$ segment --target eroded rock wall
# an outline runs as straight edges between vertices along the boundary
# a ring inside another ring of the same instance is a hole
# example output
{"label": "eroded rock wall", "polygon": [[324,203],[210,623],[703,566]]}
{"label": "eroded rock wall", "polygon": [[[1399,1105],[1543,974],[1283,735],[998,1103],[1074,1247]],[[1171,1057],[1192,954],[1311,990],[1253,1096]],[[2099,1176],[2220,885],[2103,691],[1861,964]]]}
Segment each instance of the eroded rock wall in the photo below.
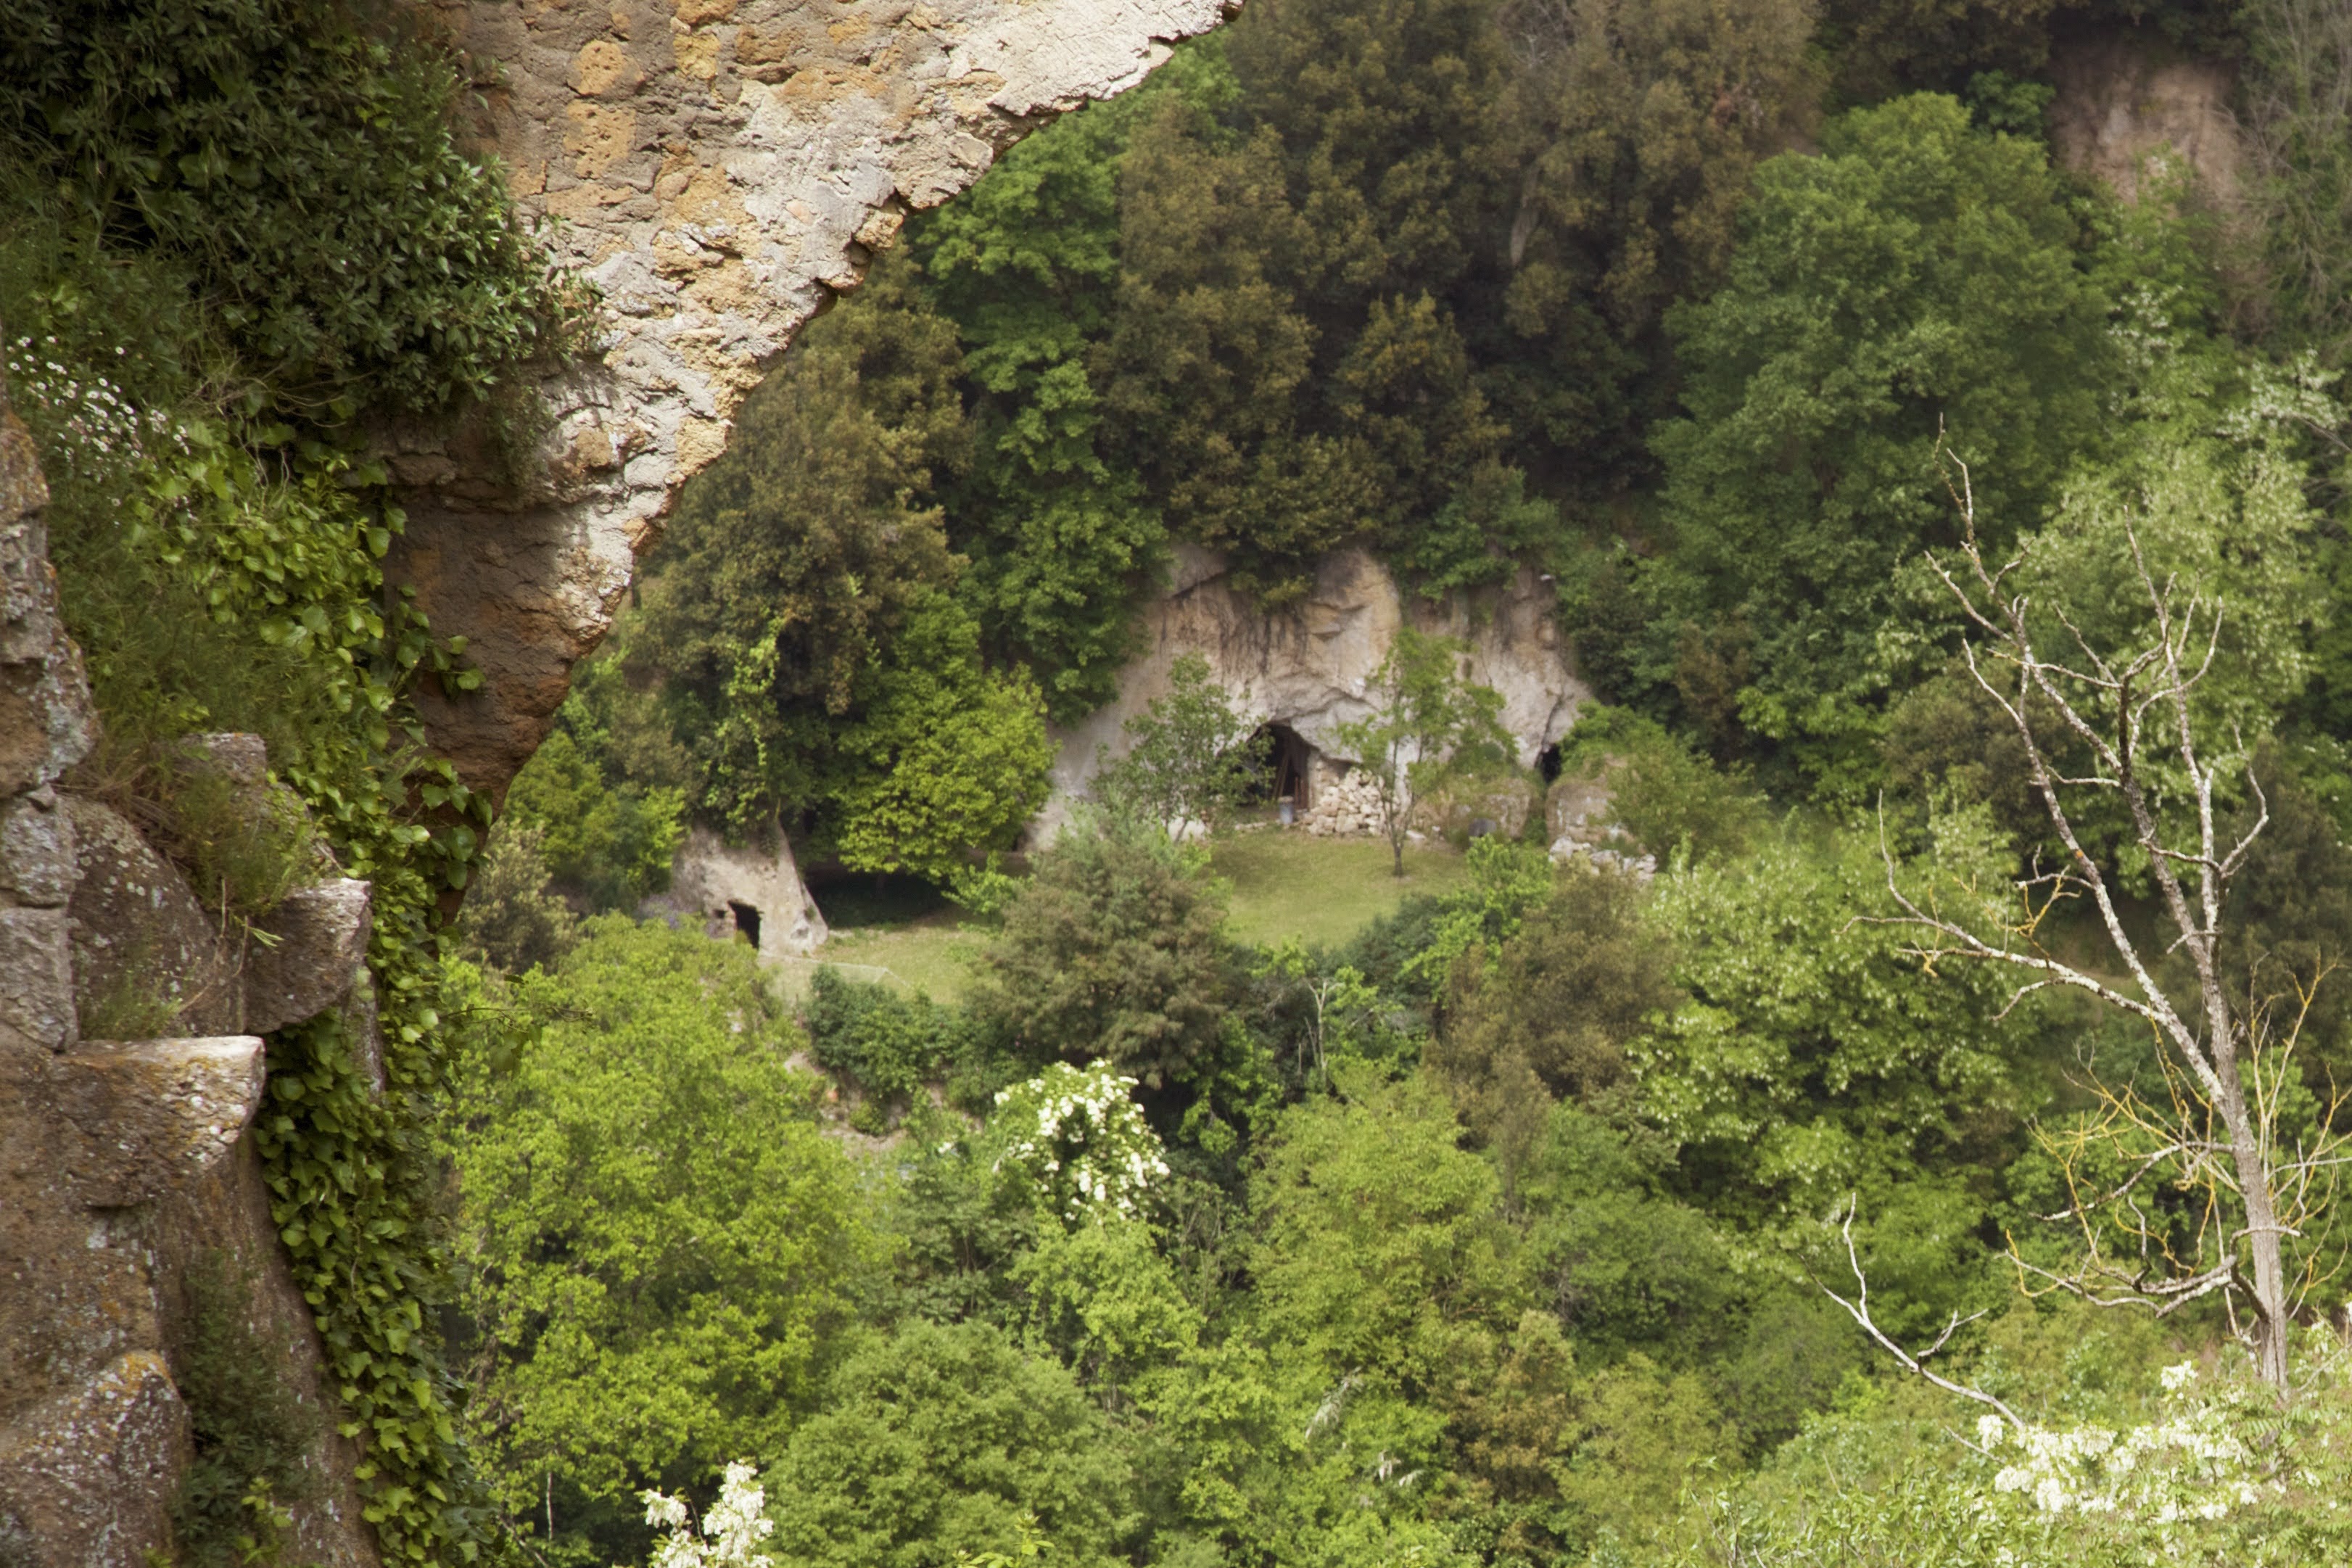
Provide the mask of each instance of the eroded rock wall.
{"label": "eroded rock wall", "polygon": [[1115,700],[1059,737],[1051,796],[1030,832],[1034,841],[1051,838],[1087,791],[1100,750],[1115,757],[1126,750],[1125,723],[1167,692],[1174,662],[1188,654],[1200,653],[1240,710],[1260,723],[1286,725],[1328,762],[1348,759],[1337,729],[1370,712],[1366,686],[1402,626],[1461,638],[1468,644],[1470,677],[1503,694],[1503,722],[1517,742],[1519,763],[1528,767],[1569,730],[1590,690],[1576,675],[1568,641],[1558,629],[1552,587],[1528,567],[1500,588],[1433,600],[1403,593],[1383,564],[1363,550],[1335,551],[1319,561],[1312,591],[1294,608],[1269,613],[1232,583],[1222,556],[1181,545],[1170,589],[1144,612],[1143,652],[1122,670]]}
{"label": "eroded rock wall", "polygon": [[[352,994],[364,942],[368,884],[330,877],[288,901],[268,924],[270,962],[252,966],[202,907],[182,873],[107,805],[63,794],[58,781],[89,749],[96,723],[79,652],[61,628],[42,521],[47,497],[29,437],[0,398],[0,1562],[11,1568],[139,1568],[172,1553],[173,1507],[194,1454],[184,1373],[196,1324],[190,1286],[199,1272],[220,1282],[204,1310],[237,1320],[242,1342],[266,1347],[291,1408],[315,1426],[289,1555],[333,1568],[373,1568],[377,1557],[360,1515],[350,1447],[331,1436],[322,1358],[310,1316],[282,1258],[249,1128],[267,1081],[262,1030],[310,1016]],[[170,1038],[91,1038],[132,1016],[173,1024]],[[268,789],[257,740],[205,737],[209,753],[250,752],[257,788]]]}
{"label": "eroded rock wall", "polygon": [[2184,56],[2150,29],[2101,28],[2065,37],[2053,51],[2050,72],[2057,90],[2050,110],[2051,142],[2063,165],[2102,180],[2126,201],[2136,200],[2151,179],[2166,176],[2158,163],[2174,164],[2174,177],[2186,176],[2203,200],[2224,210],[2235,200],[2245,173],[2245,150],[2231,106],[2237,85],[2235,69],[2224,61]]}
{"label": "eroded rock wall", "polygon": [[602,290],[613,327],[602,361],[554,386],[549,473],[518,492],[488,442],[420,428],[384,435],[411,520],[393,564],[444,633],[463,634],[488,677],[483,692],[430,709],[435,737],[473,784],[499,793],[541,741],[574,662],[596,646],[679,484],[723,450],[735,409],[797,328],[861,272],[910,211],[933,206],[974,182],[1005,146],[1048,115],[1136,84],[1179,40],[1212,27],[1234,0],[440,0],[434,14],[477,67],[486,139],[508,164],[524,211],[551,219],[557,255]]}

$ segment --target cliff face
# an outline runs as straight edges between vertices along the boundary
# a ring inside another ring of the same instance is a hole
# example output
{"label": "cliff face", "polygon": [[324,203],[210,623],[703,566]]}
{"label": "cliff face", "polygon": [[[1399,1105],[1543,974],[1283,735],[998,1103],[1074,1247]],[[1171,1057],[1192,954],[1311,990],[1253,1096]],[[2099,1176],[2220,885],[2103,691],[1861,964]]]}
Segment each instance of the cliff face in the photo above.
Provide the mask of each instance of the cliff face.
{"label": "cliff face", "polygon": [[1569,647],[1558,630],[1552,587],[1528,568],[1500,588],[1434,601],[1402,593],[1386,568],[1361,550],[1336,551],[1319,562],[1313,589],[1297,607],[1270,614],[1232,584],[1221,556],[1182,546],[1170,591],[1144,612],[1144,652],[1124,668],[1114,701],[1061,736],[1050,797],[1033,830],[1033,838],[1056,833],[1090,784],[1099,747],[1115,755],[1125,751],[1124,724],[1168,690],[1172,666],[1186,654],[1201,654],[1243,714],[1291,731],[1307,805],[1337,781],[1339,762],[1353,761],[1338,743],[1338,726],[1370,713],[1366,685],[1402,626],[1461,638],[1468,645],[1470,678],[1504,696],[1503,723],[1518,742],[1520,764],[1532,766],[1540,752],[1565,734],[1590,692],[1574,673]]}
{"label": "cliff face", "polygon": [[724,448],[733,411],[802,322],[856,279],[910,211],[935,205],[974,182],[1004,147],[1048,114],[1133,85],[1166,56],[1170,42],[1209,29],[1228,11],[1227,0],[447,0],[434,15],[477,66],[486,139],[509,165],[524,212],[554,220],[557,254],[602,291],[613,325],[602,362],[551,388],[550,471],[521,492],[506,486],[488,440],[415,429],[384,433],[411,521],[392,564],[443,632],[465,635],[487,678],[483,693],[430,710],[436,738],[475,785],[499,793],[542,738],[575,661],[594,647],[679,485]]}
{"label": "cliff face", "polygon": [[[488,675],[487,694],[429,715],[472,784],[499,793],[540,742],[576,659],[594,647],[676,487],[721,449],[733,408],[798,325],[858,273],[907,213],[960,191],[1038,117],[1136,82],[1175,39],[1214,24],[1222,0],[698,0],[531,4],[483,0],[438,12],[478,65],[489,134],[514,172],[527,210],[554,219],[558,251],[603,290],[614,322],[603,362],[554,387],[548,474],[519,492],[481,433],[383,432],[412,521],[395,565],[445,633],[465,635]],[[41,1568],[134,1568],[170,1549],[172,1508],[193,1456],[190,1408],[224,1342],[268,1378],[278,1419],[307,1433],[289,1559],[359,1568],[375,1562],[312,1318],[282,1255],[250,1129],[267,1083],[264,1034],[338,1005],[365,1018],[369,887],[321,871],[268,918],[260,942],[227,944],[179,870],[105,803],[61,795],[55,783],[90,746],[95,722],[78,651],[60,627],[40,514],[47,498],[31,444],[0,392],[0,1563]],[[192,742],[241,787],[268,791],[267,762],[252,736]],[[173,1015],[185,1038],[92,1039],[118,1016]],[[766,894],[713,883],[718,907]]]}
{"label": "cliff face", "polygon": [[[328,1384],[310,1314],[283,1259],[249,1129],[265,1088],[264,1033],[347,1001],[362,980],[370,887],[331,875],[331,865],[266,919],[257,943],[230,942],[174,867],[120,813],[56,787],[92,742],[95,725],[79,653],[60,626],[41,512],[47,498],[28,437],[0,398],[0,1563],[29,1568],[136,1568],[170,1545],[171,1510],[192,1458],[188,1372],[196,1338],[228,1335],[261,1355],[287,1411],[319,1435],[305,1449],[304,1495],[289,1544],[302,1561],[365,1568],[376,1558],[360,1517],[349,1445],[327,1436]],[[266,762],[255,737],[201,737],[194,749],[238,788],[266,793]],[[184,1033],[169,1038],[96,1038],[131,1015],[173,1016]]]}

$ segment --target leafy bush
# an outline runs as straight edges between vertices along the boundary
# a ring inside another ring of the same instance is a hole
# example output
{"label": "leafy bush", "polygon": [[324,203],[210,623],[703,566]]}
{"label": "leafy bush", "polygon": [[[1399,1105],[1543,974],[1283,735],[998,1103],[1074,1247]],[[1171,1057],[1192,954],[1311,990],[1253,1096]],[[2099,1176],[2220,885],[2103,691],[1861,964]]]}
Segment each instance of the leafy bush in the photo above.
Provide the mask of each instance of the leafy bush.
{"label": "leafy bush", "polygon": [[1183,1077],[1214,1041],[1230,985],[1221,899],[1158,834],[1134,841],[1079,827],[1036,858],[1028,884],[1006,910],[1003,929],[988,949],[984,983],[972,1002],[977,1015],[1025,1061],[1086,1063],[1103,1058],[1155,1088]]}
{"label": "leafy bush", "polygon": [[448,111],[458,87],[449,65],[414,37],[374,32],[338,0],[205,0],[200,4],[8,0],[0,24],[0,154],[34,172],[112,249],[152,252],[184,264],[204,311],[233,347],[255,407],[321,423],[345,424],[364,407],[439,410],[485,395],[520,362],[559,353],[578,313],[514,219],[499,172],[461,151]]}
{"label": "leafy bush", "polygon": [[846,1079],[861,1096],[850,1118],[859,1130],[877,1136],[887,1131],[895,1117],[976,1045],[963,1016],[922,996],[904,997],[882,984],[856,981],[829,965],[814,971],[803,1016],[815,1061],[828,1071]]}
{"label": "leafy bush", "polygon": [[674,853],[686,834],[683,794],[674,788],[643,787],[629,780],[608,781],[568,729],[552,731],[509,786],[504,810],[504,831],[531,834],[549,877],[579,892],[593,910],[633,911],[641,898],[667,887]]}
{"label": "leafy bush", "polygon": [[[1663,425],[1653,442],[1666,466],[1664,510],[1677,547],[1650,575],[1671,637],[1686,625],[1727,635],[1753,668],[1730,684],[1738,727],[1782,743],[1814,779],[1847,791],[1870,775],[1883,682],[1876,646],[1897,563],[1958,528],[1935,458],[1941,439],[1971,465],[1990,549],[2000,549],[2050,500],[2071,461],[2099,444],[2105,416],[2100,389],[2123,368],[2105,328],[2109,297],[2092,269],[2082,227],[2038,143],[1974,131],[1957,100],[1926,93],[1850,112],[1825,127],[1820,155],[1784,154],[1761,167],[1724,289],[1670,313],[1689,417]],[[1691,683],[1693,649],[1657,647],[1651,679]]]}
{"label": "leafy bush", "polygon": [[835,1373],[822,1411],[797,1427],[774,1470],[776,1544],[790,1561],[817,1568],[930,1568],[954,1550],[1019,1550],[1033,1517],[1048,1543],[1044,1568],[1109,1568],[1119,1560],[1121,1525],[1129,1516],[1129,1461],[1107,1424],[1058,1362],[1024,1353],[999,1330],[980,1321],[944,1326],[917,1321],[861,1346]]}
{"label": "leafy bush", "polygon": [[1562,777],[1605,784],[1610,795],[1606,826],[1622,829],[1636,847],[1664,860],[1685,853],[1695,859],[1722,858],[1741,855],[1759,841],[1768,825],[1764,798],[1753,789],[1744,768],[1721,769],[1652,720],[1624,709],[1588,708],[1562,747]]}
{"label": "leafy bush", "polygon": [[747,949],[609,915],[587,922],[581,943],[554,968],[519,982],[516,997],[542,1024],[504,1072],[485,1059],[469,1075],[454,1153],[464,1196],[462,1248],[478,1337],[473,1429],[500,1467],[509,1505],[524,1510],[559,1479],[572,1498],[614,1500],[643,1486],[695,1483],[736,1456],[780,1448],[796,1401],[814,1393],[824,1337],[866,1250],[845,1157],[815,1124],[815,1080],[786,1065],[794,1043]]}
{"label": "leafy bush", "polygon": [[461,947],[471,956],[505,973],[518,975],[536,968],[551,967],[578,942],[578,916],[552,889],[540,832],[509,821],[493,833],[488,851],[469,884],[457,929]]}

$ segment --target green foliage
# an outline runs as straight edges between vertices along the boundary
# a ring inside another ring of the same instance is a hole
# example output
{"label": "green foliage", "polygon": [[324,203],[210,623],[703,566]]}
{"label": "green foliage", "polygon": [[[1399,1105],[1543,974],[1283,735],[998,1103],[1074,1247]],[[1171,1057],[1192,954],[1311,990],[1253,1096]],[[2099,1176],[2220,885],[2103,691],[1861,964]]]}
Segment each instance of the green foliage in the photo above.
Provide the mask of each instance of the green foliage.
{"label": "green foliage", "polygon": [[1299,401],[1310,371],[1314,332],[1277,267],[1307,243],[1304,222],[1286,203],[1272,135],[1235,136],[1194,104],[1170,98],[1138,129],[1122,165],[1119,305],[1110,331],[1095,353],[1116,452],[1156,500],[1172,534],[1235,553],[1244,581],[1295,597],[1302,560],[1346,537],[1372,497],[1360,474],[1368,455],[1339,437],[1301,427]]}
{"label": "green foliage", "polygon": [[697,1479],[734,1457],[781,1447],[794,1404],[815,1392],[821,1339],[867,1245],[854,1215],[848,1163],[814,1122],[815,1082],[785,1063],[794,1045],[745,949],[608,915],[587,923],[581,944],[555,968],[518,983],[518,1003],[543,1022],[508,1069],[486,1060],[470,1075],[455,1156],[466,1202],[463,1247],[478,1342],[470,1422],[502,1466],[511,1507],[524,1513],[542,1477],[561,1477],[592,1497]]}
{"label": "green foliage", "polygon": [[[1973,471],[1979,527],[1998,551],[2052,498],[2068,463],[2101,440],[2100,387],[2121,369],[2104,325],[2108,299],[2087,268],[2082,232],[2036,144],[1974,131],[1954,100],[1922,94],[1841,117],[1825,129],[1820,156],[1785,155],[1762,166],[1724,289],[1669,319],[1687,376],[1682,395],[1690,417],[1662,426],[1654,440],[1666,466],[1665,512],[1677,549],[1655,575],[1665,626],[1712,627],[1738,664],[1725,721],[1780,743],[1824,789],[1850,793],[1870,775],[1885,679],[1876,647],[1897,564],[1958,529],[1937,458],[1941,437]],[[1646,681],[1703,681],[1687,637],[1681,650],[1654,649]]]}
{"label": "green foliage", "polygon": [[1562,746],[1562,777],[1606,784],[1609,808],[1601,826],[1622,830],[1635,846],[1664,861],[1679,854],[1696,859],[1740,855],[1761,839],[1768,826],[1764,799],[1751,790],[1745,768],[1718,768],[1654,721],[1629,710],[1598,707],[1586,709]]}
{"label": "green foliage", "polygon": [[1307,1358],[1327,1387],[1349,1374],[1392,1398],[1428,1395],[1443,1386],[1460,1336],[1483,1319],[1516,1320],[1517,1302],[1492,1167],[1459,1146],[1460,1130],[1438,1085],[1421,1076],[1386,1086],[1364,1081],[1347,1084],[1348,1098],[1307,1100],[1284,1116],[1252,1186],[1259,1242],[1251,1260],[1255,1303],[1269,1327]]}
{"label": "green foliage", "polygon": [[835,837],[843,864],[856,870],[915,873],[943,883],[976,851],[1006,849],[1046,798],[1054,748],[1045,730],[1044,704],[1026,671],[990,672],[978,663],[978,626],[958,605],[943,596],[919,603],[879,663],[877,695],[836,740],[840,756],[854,772],[836,792]]}
{"label": "green foliage", "polygon": [[2254,168],[2247,229],[2259,251],[2267,286],[2256,298],[2270,336],[2284,347],[2313,350],[2330,367],[2341,368],[2352,354],[2352,108],[2342,85],[2352,71],[2352,18],[2322,0],[2257,0],[2241,8],[2247,43],[2248,144]]}
{"label": "green foliage", "polygon": [[1048,1544],[1038,1561],[1054,1568],[1111,1568],[1129,1516],[1128,1462],[1100,1416],[1059,1363],[1023,1353],[1001,1331],[978,1321],[949,1326],[913,1322],[857,1350],[834,1373],[822,1411],[798,1426],[773,1473],[775,1546],[792,1562],[832,1568],[928,1568],[950,1562],[956,1552],[1018,1552],[1034,1529]]}
{"label": "green foliage", "polygon": [[1469,680],[1465,670],[1468,651],[1462,642],[1400,626],[1387,655],[1367,680],[1368,715],[1337,726],[1338,747],[1354,755],[1377,788],[1385,834],[1392,849],[1393,875],[1403,876],[1402,851],[1412,805],[1452,781],[1507,764],[1511,740],[1500,724],[1502,696],[1492,689]]}
{"label": "green foliage", "polygon": [[1265,767],[1263,747],[1249,743],[1253,725],[1234,709],[1230,695],[1215,682],[1205,656],[1193,651],[1181,656],[1171,668],[1169,691],[1150,700],[1144,712],[1126,721],[1127,751],[1118,758],[1098,757],[1093,793],[1114,819],[1140,831],[1163,830],[1171,841],[1182,841],[1194,827],[1209,833],[1224,825]]}
{"label": "green foliage", "polygon": [[[2035,1486],[2041,1468],[2009,1436],[1988,1454],[1953,1440],[1954,1401],[1923,1389],[1915,1396],[1867,1401],[1810,1426],[1759,1477],[1700,1498],[1643,1562],[1686,1565],[1822,1561],[1923,1563],[1949,1568],[2025,1561],[2063,1561],[2116,1568],[2155,1563],[2284,1564],[2327,1560],[2344,1551],[2342,1523],[2322,1501],[2342,1457],[2341,1342],[2323,1329],[2298,1349],[2327,1368],[2314,1380],[2306,1413],[2284,1422],[2229,1352],[2219,1367],[2188,1361],[2189,1381],[2178,1394],[2121,1398],[2098,1384],[2116,1364],[2113,1316],[2066,1313],[2018,1339],[2063,1337],[2046,1386],[2082,1413],[2042,1435],[2058,1458],[2056,1507]],[[2158,1394],[2158,1357],[2136,1347],[2124,1353],[2137,1388]],[[2229,1475],[2248,1458],[2271,1479],[2238,1488]],[[2185,1459],[2170,1450],[2176,1432],[2196,1446],[2201,1458]],[[2131,1448],[2137,1463],[2102,1465]]]}
{"label": "green foliage", "polygon": [[503,834],[531,834],[548,877],[582,895],[591,909],[631,910],[646,894],[661,891],[667,884],[673,855],[685,835],[683,795],[674,788],[645,787],[626,779],[610,784],[570,730],[561,727],[548,737],[509,785],[503,810]]}
{"label": "green foliage", "polygon": [[825,800],[843,784],[838,737],[881,692],[884,653],[952,576],[938,513],[913,503],[935,474],[962,466],[970,430],[951,382],[958,362],[952,327],[920,310],[883,309],[906,286],[885,271],[866,286],[869,308],[835,310],[810,324],[782,367],[743,405],[729,451],[683,491],[667,535],[654,558],[625,660],[659,678],[667,727],[689,757],[688,805],[745,833]]}
{"label": "green foliage", "polygon": [[321,1423],[288,1386],[270,1346],[247,1318],[259,1286],[255,1274],[218,1249],[201,1253],[186,1272],[186,1332],[173,1354],[173,1379],[187,1409],[194,1455],[173,1507],[173,1532],[184,1560],[200,1568],[245,1563],[257,1531],[267,1532],[286,1502],[305,1500],[316,1485],[307,1463]]}
{"label": "green foliage", "polygon": [[[330,1014],[273,1040],[269,1098],[254,1128],[272,1209],[296,1283],[314,1313],[341,1407],[336,1426],[360,1444],[363,1510],[389,1563],[478,1554],[486,1542],[480,1484],[460,1451],[433,1310],[447,1295],[434,1262],[433,1211],[440,1180],[424,1131],[440,1108],[449,1048],[437,1016],[437,900],[465,882],[488,811],[446,763],[424,754],[413,694],[426,678],[453,691],[479,681],[383,582],[378,563],[403,520],[374,488],[382,474],[281,426],[248,427],[205,399],[197,374],[220,362],[219,340],[173,268],[151,255],[113,258],[76,242],[45,248],[42,209],[0,249],[0,312],[41,350],[40,374],[13,387],[55,482],[47,521],[68,627],[84,648],[106,735],[78,783],[131,799],[181,763],[180,742],[192,731],[246,731],[265,737],[277,779],[298,795],[343,871],[373,884],[369,965],[382,1047],[382,1088],[353,1061],[343,1023]],[[185,854],[229,872],[232,901],[266,902],[303,851],[299,835],[267,826],[251,844],[218,833],[218,814],[195,810]],[[266,465],[248,442],[278,447]]]}
{"label": "green foliage", "polygon": [[551,889],[551,873],[544,857],[542,833],[509,820],[492,836],[488,850],[469,883],[458,926],[460,946],[469,958],[510,975],[552,965],[577,943],[579,917]]}
{"label": "green foliage", "polygon": [[815,969],[803,1016],[815,1061],[829,1072],[847,1079],[862,1096],[851,1117],[852,1124],[875,1136],[887,1131],[895,1112],[911,1105],[926,1085],[938,1079],[971,1046],[962,1016],[921,996],[908,998],[880,984],[852,981],[833,966]]}
{"label": "green foliage", "polygon": [[1677,1184],[1717,1215],[1809,1247],[1812,1218],[1859,1189],[1874,1284],[1894,1300],[1956,1304],[1983,1285],[1969,1275],[1990,1194],[1969,1173],[2002,1158],[2034,1090],[2022,1068],[2034,1042],[2026,1008],[2009,1013],[2002,978],[1978,965],[1925,973],[1900,931],[1871,921],[1885,908],[1885,871],[1874,845],[1856,837],[1811,849],[1786,839],[1743,861],[1662,878],[1653,893],[1656,921],[1677,954],[1672,979],[1687,998],[1628,1049],[1646,1121],[1680,1147]]}
{"label": "green foliage", "polygon": [[1135,602],[1163,568],[1164,531],[1132,475],[1105,453],[1104,405],[1088,366],[1088,347],[1109,321],[1118,279],[1118,168],[1136,118],[1164,91],[1215,94],[1216,53],[1193,49],[1157,73],[1147,86],[1065,118],[1009,151],[967,195],[911,224],[905,246],[924,273],[928,300],[956,323],[975,424],[972,468],[947,497],[950,543],[972,561],[960,589],[980,616],[993,651],[1027,658],[1056,721],[1070,723],[1110,697],[1117,668],[1133,649]]}
{"label": "green foliage", "polygon": [[1507,1184],[1545,1125],[1552,1100],[1606,1100],[1628,1078],[1625,1052],[1653,1015],[1675,1000],[1668,977],[1672,949],[1643,920],[1639,887],[1627,876],[1588,868],[1570,873],[1544,889],[1549,895],[1493,946],[1475,945],[1453,966],[1444,1018],[1430,1060],[1446,1080],[1465,1123],[1490,1143]]}
{"label": "green foliage", "polygon": [[514,220],[500,173],[461,152],[449,110],[458,87],[449,64],[412,37],[382,32],[334,0],[210,0],[199,5],[100,5],[82,0],[13,0],[0,16],[0,154],[53,187],[59,202],[111,249],[152,252],[186,265],[202,310],[223,329],[244,374],[247,405],[341,425],[365,407],[438,410],[483,395],[521,362],[559,352],[578,314]]}
{"label": "green foliage", "polygon": [[1024,1060],[1084,1063],[1101,1058],[1154,1086],[1182,1078],[1215,1040],[1230,983],[1219,896],[1164,841],[1133,840],[1076,828],[1036,858],[1029,883],[1005,911],[1003,931],[988,949],[985,978],[973,1004],[980,1017]]}
{"label": "green foliage", "polygon": [[1510,273],[1504,316],[1512,333],[1553,353],[1502,355],[1491,377],[1525,436],[1604,458],[1613,466],[1640,462],[1639,421],[1664,410],[1660,319],[1676,296],[1703,294],[1722,276],[1731,254],[1737,216],[1757,163],[1809,128],[1817,85],[1810,8],[1790,0],[1729,5],[1704,0],[1583,0],[1567,6],[1511,5],[1503,23],[1526,65],[1511,84],[1510,121],[1527,174],[1509,228]]}
{"label": "green foliage", "polygon": [[1491,835],[1472,841],[1465,853],[1471,878],[1467,887],[1440,898],[1423,947],[1400,967],[1399,980],[1435,989],[1465,954],[1475,952],[1490,960],[1519,931],[1526,913],[1553,894],[1557,870],[1544,847],[1513,843]]}

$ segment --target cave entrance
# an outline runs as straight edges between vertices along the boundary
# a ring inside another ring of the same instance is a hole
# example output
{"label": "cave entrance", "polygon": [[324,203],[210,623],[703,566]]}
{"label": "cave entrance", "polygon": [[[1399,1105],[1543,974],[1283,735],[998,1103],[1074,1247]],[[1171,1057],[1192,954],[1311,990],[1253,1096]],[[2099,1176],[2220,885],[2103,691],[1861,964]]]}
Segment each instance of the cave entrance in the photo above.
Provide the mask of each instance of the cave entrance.
{"label": "cave entrance", "polygon": [[1302,813],[1310,805],[1317,751],[1290,727],[1278,722],[1263,725],[1244,744],[1258,763],[1247,799],[1252,805],[1291,801],[1296,810]]}
{"label": "cave entrance", "polygon": [[1548,785],[1558,781],[1563,770],[1563,758],[1560,745],[1556,742],[1543,747],[1538,757],[1538,766],[1541,779]]}
{"label": "cave entrance", "polygon": [[736,931],[741,933],[755,950],[760,946],[761,912],[754,907],[741,901],[729,900],[727,906],[732,916]]}

